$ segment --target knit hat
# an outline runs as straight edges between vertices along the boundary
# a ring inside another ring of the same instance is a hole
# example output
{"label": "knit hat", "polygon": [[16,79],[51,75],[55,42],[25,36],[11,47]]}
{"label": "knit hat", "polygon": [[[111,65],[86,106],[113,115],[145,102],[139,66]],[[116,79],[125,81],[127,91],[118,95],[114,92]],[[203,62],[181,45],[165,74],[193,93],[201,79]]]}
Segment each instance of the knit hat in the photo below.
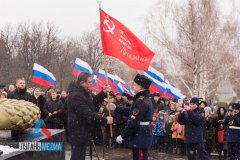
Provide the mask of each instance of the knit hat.
{"label": "knit hat", "polygon": [[0,89],[2,89],[7,85],[4,84],[0,84]]}
{"label": "knit hat", "polygon": [[240,110],[240,104],[239,103],[235,103],[232,105],[232,109],[235,109]]}
{"label": "knit hat", "polygon": [[190,103],[193,103],[197,105],[198,107],[199,103],[199,99],[195,97],[193,97],[190,101]]}
{"label": "knit hat", "polygon": [[152,82],[147,76],[143,75],[137,74],[135,78],[134,77],[134,82],[139,85],[145,89],[148,89],[150,86]]}

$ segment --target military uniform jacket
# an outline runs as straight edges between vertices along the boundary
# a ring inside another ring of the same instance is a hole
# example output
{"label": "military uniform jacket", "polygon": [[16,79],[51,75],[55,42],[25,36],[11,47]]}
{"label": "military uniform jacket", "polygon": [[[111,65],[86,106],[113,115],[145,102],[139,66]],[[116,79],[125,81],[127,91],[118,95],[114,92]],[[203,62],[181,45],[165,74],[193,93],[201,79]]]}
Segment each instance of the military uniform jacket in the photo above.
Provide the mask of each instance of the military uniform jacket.
{"label": "military uniform jacket", "polygon": [[240,112],[235,115],[233,116],[227,116],[224,121],[225,125],[229,126],[228,127],[227,132],[227,142],[235,142],[240,143]]}
{"label": "military uniform jacket", "polygon": [[[120,113],[124,115],[128,114],[130,118],[128,120],[126,126],[123,131],[122,130],[121,136],[124,140],[128,140],[131,148],[139,148],[148,149],[151,147],[152,141],[152,130],[150,124],[151,119],[153,114],[152,103],[149,97],[150,94],[148,90],[144,90],[136,94],[133,99],[133,104],[131,108],[123,108],[117,107],[115,111],[115,112]],[[140,125],[141,122],[149,122],[149,124],[147,125]]]}

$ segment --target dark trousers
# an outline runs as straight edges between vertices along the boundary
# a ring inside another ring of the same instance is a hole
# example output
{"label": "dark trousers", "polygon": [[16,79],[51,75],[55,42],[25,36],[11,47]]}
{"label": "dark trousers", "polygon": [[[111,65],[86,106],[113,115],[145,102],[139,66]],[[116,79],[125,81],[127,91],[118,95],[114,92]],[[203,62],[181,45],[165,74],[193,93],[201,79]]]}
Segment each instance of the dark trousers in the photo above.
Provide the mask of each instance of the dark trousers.
{"label": "dark trousers", "polygon": [[182,139],[178,138],[173,138],[172,140],[173,148],[173,152],[171,153],[176,154],[184,154],[185,152],[185,148],[184,141]]}
{"label": "dark trousers", "polygon": [[164,149],[164,136],[158,136],[154,135],[153,138],[153,149],[159,149],[161,151],[165,150]]}
{"label": "dark trousers", "polygon": [[227,160],[240,160],[240,143],[234,142],[228,142],[227,147],[228,152],[227,155]]}
{"label": "dark trousers", "polygon": [[[227,150],[224,149],[224,143],[217,143],[216,148],[219,155],[219,158],[222,158],[222,150],[223,152],[223,157],[228,157],[227,156]],[[227,158],[223,158],[225,159]]]}
{"label": "dark trousers", "polygon": [[133,152],[133,160],[148,160],[148,149],[133,148],[132,150]]}
{"label": "dark trousers", "polygon": [[205,149],[204,143],[189,143],[191,144],[186,144],[186,148],[188,160],[196,160],[197,158],[197,152],[198,154],[200,159],[203,160],[209,160],[209,158],[208,154]]}
{"label": "dark trousers", "polygon": [[72,149],[71,160],[85,160],[86,152],[86,150],[87,146],[85,145],[72,145],[72,148],[71,151]]}
{"label": "dark trousers", "polygon": [[205,147],[206,145],[206,150],[209,156],[211,155],[212,147],[213,149],[212,140],[211,139],[207,139],[206,142]]}

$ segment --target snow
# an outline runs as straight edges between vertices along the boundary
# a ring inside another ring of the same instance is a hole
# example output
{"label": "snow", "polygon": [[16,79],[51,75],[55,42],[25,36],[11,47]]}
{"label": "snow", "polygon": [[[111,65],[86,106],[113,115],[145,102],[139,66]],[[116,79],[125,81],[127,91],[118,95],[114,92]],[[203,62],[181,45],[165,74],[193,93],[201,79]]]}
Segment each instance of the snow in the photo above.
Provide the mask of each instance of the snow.
{"label": "snow", "polygon": [[18,151],[20,150],[9,146],[4,145],[0,145],[0,150],[3,151],[3,155],[4,155],[17,151]]}

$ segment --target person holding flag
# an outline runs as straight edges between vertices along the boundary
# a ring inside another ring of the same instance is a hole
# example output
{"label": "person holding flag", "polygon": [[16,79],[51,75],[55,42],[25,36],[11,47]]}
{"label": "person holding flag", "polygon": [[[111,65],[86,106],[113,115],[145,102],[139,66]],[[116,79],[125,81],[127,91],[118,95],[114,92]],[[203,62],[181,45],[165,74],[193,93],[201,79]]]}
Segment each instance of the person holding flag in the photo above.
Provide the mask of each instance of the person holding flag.
{"label": "person holding flag", "polygon": [[68,114],[68,139],[72,147],[72,151],[71,160],[85,160],[86,150],[88,144],[90,140],[96,124],[104,125],[113,123],[113,118],[109,116],[105,118],[98,115],[95,111],[96,106],[100,106],[96,103],[101,103],[109,92],[111,91],[111,88],[107,86],[97,95],[93,99],[90,93],[89,89],[91,85],[92,81],[92,75],[86,72],[81,72],[78,76],[77,81],[69,83],[68,92],[69,93],[67,102]]}
{"label": "person holding flag", "polygon": [[127,122],[126,126],[116,140],[120,145],[124,140],[128,140],[133,152],[133,160],[147,160],[148,158],[148,150],[150,149],[152,142],[152,130],[150,124],[151,118],[152,120],[153,110],[152,103],[149,97],[150,97],[150,93],[148,89],[152,82],[151,80],[144,75],[136,74],[138,75],[134,78],[134,82],[133,89],[136,94],[133,98],[133,103],[131,108],[121,108],[123,107],[110,108],[116,112],[117,113],[130,117]]}
{"label": "person holding flag", "polygon": [[[133,160],[148,160],[148,150],[151,146],[152,142],[152,131],[150,125],[150,120],[151,122],[153,112],[152,105],[150,98],[150,93],[148,89],[152,82],[149,78],[144,75],[138,74],[134,79],[134,84],[133,89],[136,94],[133,99],[134,101],[131,108],[124,108],[117,107],[115,108],[110,108],[118,113],[131,117],[128,121],[126,126],[121,135],[117,137],[116,141],[120,144],[124,139],[128,139],[132,148],[133,152]],[[100,31],[101,35],[102,51],[104,55],[104,64],[107,76],[107,70],[106,55],[114,57],[118,59],[126,64],[131,68],[139,70],[144,70],[148,69],[154,54],[139,38],[132,33],[129,29],[116,19],[112,17],[105,12],[101,8],[101,1],[98,1],[100,14]]]}

